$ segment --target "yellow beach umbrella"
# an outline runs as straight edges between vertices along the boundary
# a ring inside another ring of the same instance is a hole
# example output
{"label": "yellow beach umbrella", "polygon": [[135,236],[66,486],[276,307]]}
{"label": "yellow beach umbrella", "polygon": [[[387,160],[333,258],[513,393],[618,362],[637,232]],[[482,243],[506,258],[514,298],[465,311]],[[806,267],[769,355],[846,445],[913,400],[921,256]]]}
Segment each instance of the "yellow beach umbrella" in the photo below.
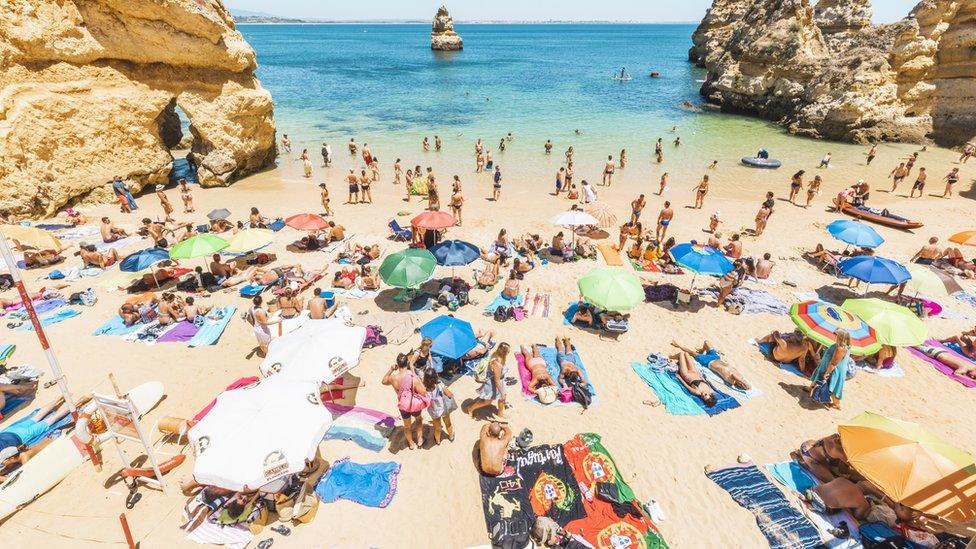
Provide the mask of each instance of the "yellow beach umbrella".
{"label": "yellow beach umbrella", "polygon": [[57,252],[63,251],[64,247],[60,240],[52,233],[48,231],[32,227],[19,225],[2,225],[0,230],[7,238],[15,240],[21,244],[40,250],[53,250]]}
{"label": "yellow beach umbrella", "polygon": [[843,309],[858,316],[874,329],[879,342],[886,345],[898,347],[904,347],[922,344],[928,338],[928,329],[922,321],[909,309],[900,305],[874,298],[867,299],[848,299],[842,304]]}
{"label": "yellow beach umbrella", "polygon": [[234,235],[229,241],[227,247],[222,250],[225,253],[239,254],[248,253],[268,245],[274,240],[274,233],[267,229],[252,229],[243,230]]}
{"label": "yellow beach umbrella", "polygon": [[957,283],[953,277],[942,271],[938,271],[930,266],[912,263],[905,266],[911,275],[911,279],[906,282],[906,289],[917,294],[924,294],[930,296],[938,296],[950,294],[962,290],[961,286]]}
{"label": "yellow beach umbrella", "polygon": [[963,245],[976,246],[976,230],[968,230],[970,231],[965,231],[952,235],[949,239],[951,242]]}
{"label": "yellow beach umbrella", "polygon": [[[851,465],[892,499],[920,511],[952,520],[971,520],[976,514],[976,502],[971,495],[962,494],[955,484],[968,485],[973,491],[973,476],[976,472],[973,457],[914,423],[888,418],[869,411],[838,427],[843,448]],[[956,502],[950,501],[955,493]]]}

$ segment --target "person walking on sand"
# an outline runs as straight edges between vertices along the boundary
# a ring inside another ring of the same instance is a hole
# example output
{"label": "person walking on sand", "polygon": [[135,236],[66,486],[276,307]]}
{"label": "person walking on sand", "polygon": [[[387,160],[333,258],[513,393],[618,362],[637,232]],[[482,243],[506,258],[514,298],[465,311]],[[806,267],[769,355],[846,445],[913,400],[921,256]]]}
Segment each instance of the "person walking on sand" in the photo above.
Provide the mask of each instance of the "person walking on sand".
{"label": "person walking on sand", "polygon": [[658,196],[662,196],[667,189],[669,175],[667,171],[661,175],[659,185],[659,189]]}
{"label": "person walking on sand", "polygon": [[646,200],[644,194],[640,194],[636,199],[632,201],[631,206],[632,207],[631,224],[635,224],[638,223],[643,210],[646,205]]}
{"label": "person walking on sand", "polygon": [[174,222],[172,215],[174,208],[165,194],[164,189],[164,185],[155,185],[155,193],[159,200],[164,213],[164,218],[165,222]]}
{"label": "person walking on sand", "polygon": [[421,379],[413,369],[413,352],[406,354],[400,353],[397,357],[395,363],[383,377],[381,383],[388,386],[392,387],[397,397],[397,407],[403,421],[404,433],[408,448],[412,450],[424,445],[422,412],[429,407],[430,401],[426,388]]}
{"label": "person walking on sand", "polygon": [[271,320],[266,309],[263,306],[263,298],[259,295],[252,298],[252,306],[246,318],[253,325],[253,332],[257,340],[260,352],[262,358],[266,356],[268,351],[268,347],[272,339],[270,326],[281,322],[280,319]]}
{"label": "person walking on sand", "polygon": [[674,213],[671,207],[670,201],[665,201],[664,206],[659,213],[655,235],[655,239],[662,243],[665,239],[667,234],[668,228],[672,222]]}
{"label": "person walking on sand", "polygon": [[603,171],[603,177],[602,182],[603,186],[610,186],[612,183],[612,177],[615,170],[615,166],[612,155],[608,155],[608,158]]}
{"label": "person walking on sand", "polygon": [[362,150],[362,157],[365,164],[367,166],[371,165],[373,161],[373,156],[370,148],[368,144],[364,142]]}
{"label": "person walking on sand", "polygon": [[495,170],[493,176],[493,192],[492,199],[494,202],[498,202],[500,198],[501,189],[502,185],[502,174],[500,170],[500,166],[495,166]]}
{"label": "person walking on sand", "polygon": [[619,157],[619,166],[620,170],[625,168],[626,160],[626,151],[625,149],[621,149]]}
{"label": "person walking on sand", "polygon": [[397,158],[394,164],[394,179],[393,184],[397,185],[401,184],[403,174],[402,169],[401,163],[401,159]]}
{"label": "person walking on sand", "polygon": [[581,184],[582,186],[582,198],[584,203],[588,204],[596,201],[598,198],[596,191],[593,188],[586,180],[583,180]]}
{"label": "person walking on sand", "polygon": [[942,198],[947,198],[953,194],[953,190],[954,186],[959,180],[959,168],[957,167],[951,170],[943,179],[946,183],[945,189]]}
{"label": "person walking on sand", "polygon": [[331,165],[332,153],[331,147],[329,146],[327,142],[323,142],[320,151],[323,161],[323,166],[328,167]]}
{"label": "person walking on sand", "polygon": [[331,217],[332,213],[330,206],[330,201],[329,192],[326,183],[319,183],[320,193],[320,199],[324,214]]}
{"label": "person walking on sand", "polygon": [[877,144],[872,144],[872,146],[867,154],[866,165],[869,167],[876,156],[877,152]]}
{"label": "person walking on sand", "polygon": [[764,202],[757,214],[755,220],[755,237],[761,236],[766,226],[768,219],[772,212],[770,208],[766,206],[766,203]]}
{"label": "person walking on sand", "polygon": [[284,133],[281,141],[281,145],[284,152],[290,154],[291,152],[291,141],[288,135]]}
{"label": "person walking on sand", "polygon": [[807,190],[806,203],[804,207],[809,208],[814,197],[820,192],[820,188],[822,184],[822,179],[820,175],[816,175],[813,180],[809,184]]}
{"label": "person walking on sand", "polygon": [[423,373],[423,383],[430,401],[430,405],[427,410],[432,422],[435,445],[440,445],[442,438],[442,427],[446,432],[448,440],[454,442],[455,435],[450,415],[457,407],[452,391],[447,388],[434,369],[428,367]]}
{"label": "person walking on sand", "polygon": [[916,190],[919,192],[919,197],[922,197],[924,189],[928,176],[925,167],[921,167],[917,176],[916,182],[914,183],[912,188],[910,192],[909,198],[913,198]]}
{"label": "person walking on sand", "polygon": [[701,180],[696,186],[696,191],[694,209],[700,209],[703,207],[704,201],[709,189],[709,175],[703,175]]}
{"label": "person walking on sand", "polygon": [[461,188],[459,185],[455,185],[450,204],[451,211],[456,223],[456,225],[461,226],[463,222],[463,216],[462,212],[464,199],[461,193]]}
{"label": "person walking on sand", "polygon": [[959,159],[959,163],[966,164],[969,159],[976,153],[976,144],[970,142],[965,145],[962,154]]}
{"label": "person walking on sand", "polygon": [[907,177],[909,173],[909,169],[907,168],[906,163],[902,162],[890,172],[889,177],[893,179],[893,184],[891,190],[893,194],[896,190],[898,185]]}
{"label": "person walking on sand", "polygon": [[437,135],[435,135],[434,139],[435,151],[437,152],[441,151],[442,147],[442,142],[441,138]]}
{"label": "person walking on sand", "polygon": [[473,416],[476,411],[491,405],[495,403],[496,417],[507,419],[505,412],[506,406],[506,388],[505,379],[508,373],[506,364],[510,348],[508,343],[502,341],[494,351],[489,360],[484,382],[480,385],[476,400],[468,406],[467,410],[461,410]]}
{"label": "person walking on sand", "polygon": [[803,177],[806,171],[800,170],[793,175],[791,179],[790,187],[789,202],[794,205],[796,204],[795,199],[803,188]]}
{"label": "person walking on sand", "polygon": [[356,156],[358,150],[358,146],[356,143],[354,138],[350,138],[350,140],[347,145],[349,152],[351,156]]}
{"label": "person walking on sand", "polygon": [[193,204],[193,200],[191,192],[186,179],[180,178],[179,182],[181,194],[181,198],[184,205],[184,213],[191,213],[195,211]]}
{"label": "person walking on sand", "polygon": [[359,203],[359,178],[355,175],[354,169],[350,168],[345,180],[348,184],[349,195],[346,204],[355,204]]}
{"label": "person walking on sand", "polygon": [[555,186],[555,192],[554,196],[558,197],[565,185],[565,167],[560,166],[556,173]]}

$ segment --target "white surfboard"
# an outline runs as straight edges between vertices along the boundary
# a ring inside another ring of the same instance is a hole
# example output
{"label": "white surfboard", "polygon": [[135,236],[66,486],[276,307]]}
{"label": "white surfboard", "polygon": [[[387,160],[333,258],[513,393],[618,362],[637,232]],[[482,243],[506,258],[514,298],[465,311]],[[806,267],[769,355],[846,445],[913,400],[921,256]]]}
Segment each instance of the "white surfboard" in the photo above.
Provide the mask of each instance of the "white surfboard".
{"label": "white surfboard", "polygon": [[[4,520],[26,505],[54,487],[70,474],[74,469],[89,459],[84,447],[73,434],[66,434],[56,439],[11,475],[0,487],[0,521]],[[141,417],[159,403],[164,394],[163,384],[159,382],[148,382],[131,389],[128,394]]]}

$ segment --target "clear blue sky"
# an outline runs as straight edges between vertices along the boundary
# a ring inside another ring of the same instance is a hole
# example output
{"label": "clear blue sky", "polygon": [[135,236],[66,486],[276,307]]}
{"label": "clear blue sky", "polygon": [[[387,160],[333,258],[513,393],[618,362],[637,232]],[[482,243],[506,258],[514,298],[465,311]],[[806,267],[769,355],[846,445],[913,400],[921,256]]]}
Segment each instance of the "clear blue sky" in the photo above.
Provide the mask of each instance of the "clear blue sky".
{"label": "clear blue sky", "polygon": [[[320,18],[338,20],[380,20],[399,19],[425,20],[432,17],[439,5],[446,3],[454,18],[460,20],[630,20],[651,22],[674,21],[699,21],[710,4],[710,0],[492,0],[484,2],[432,0],[224,0],[228,7],[289,17]],[[875,22],[890,22],[906,16],[918,0],[874,0]]]}

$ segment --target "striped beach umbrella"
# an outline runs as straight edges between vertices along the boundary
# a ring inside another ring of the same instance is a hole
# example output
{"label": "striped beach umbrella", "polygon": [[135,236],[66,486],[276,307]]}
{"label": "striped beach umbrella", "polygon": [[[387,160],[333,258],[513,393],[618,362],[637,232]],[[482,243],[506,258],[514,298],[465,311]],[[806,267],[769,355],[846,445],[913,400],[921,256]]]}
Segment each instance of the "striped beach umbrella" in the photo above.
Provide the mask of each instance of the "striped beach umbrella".
{"label": "striped beach umbrella", "polygon": [[878,340],[876,332],[862,319],[836,305],[816,300],[812,300],[793,304],[790,311],[791,319],[801,332],[814,341],[822,345],[829,346],[835,342],[835,332],[839,329],[844,329],[850,334],[851,342],[851,354],[859,356],[863,356],[875,353],[881,348],[881,344]]}

